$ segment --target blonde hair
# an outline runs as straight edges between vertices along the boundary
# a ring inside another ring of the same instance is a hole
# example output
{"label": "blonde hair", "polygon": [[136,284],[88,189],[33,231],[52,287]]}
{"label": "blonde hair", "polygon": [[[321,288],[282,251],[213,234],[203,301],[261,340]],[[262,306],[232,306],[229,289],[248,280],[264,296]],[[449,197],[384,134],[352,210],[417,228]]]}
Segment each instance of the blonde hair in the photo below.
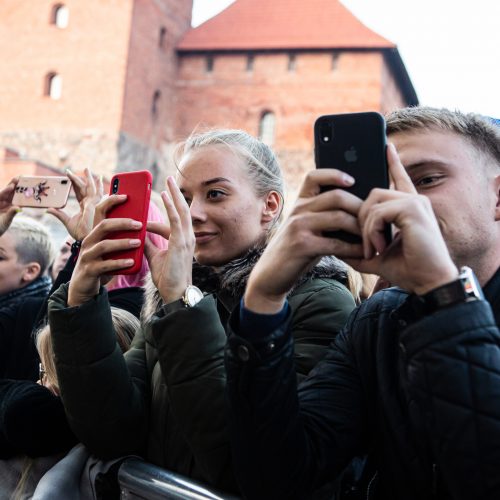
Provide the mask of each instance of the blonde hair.
{"label": "blonde hair", "polygon": [[15,241],[15,248],[19,261],[24,264],[32,262],[37,262],[41,268],[40,275],[43,275],[51,263],[54,255],[54,248],[50,234],[44,226],[33,219],[26,217],[16,217],[11,224],[8,230],[9,234],[13,234]]}
{"label": "blonde hair", "polygon": [[270,191],[276,191],[281,199],[281,209],[275,223],[281,219],[285,196],[285,190],[282,172],[275,155],[269,146],[242,130],[224,129],[216,129],[203,132],[193,133],[184,141],[178,144],[174,151],[174,161],[177,168],[182,157],[193,151],[210,146],[222,146],[226,147],[237,156],[242,159],[246,167],[246,171],[256,194],[260,197],[267,195]]}
{"label": "blonde hair", "polygon": [[[59,386],[55,364],[52,340],[50,333],[50,326],[47,324],[35,333],[35,339],[36,347],[40,357],[41,362],[44,367],[47,383],[59,392]],[[118,345],[123,353],[128,350],[135,334],[140,326],[140,322],[133,314],[126,310],[112,306],[111,309],[112,319]]]}
{"label": "blonde hair", "polygon": [[418,131],[431,129],[455,133],[471,144],[480,155],[487,154],[500,167],[500,128],[489,118],[473,113],[465,113],[443,109],[427,107],[408,107],[394,111],[386,116],[387,128],[387,135],[403,132]]}

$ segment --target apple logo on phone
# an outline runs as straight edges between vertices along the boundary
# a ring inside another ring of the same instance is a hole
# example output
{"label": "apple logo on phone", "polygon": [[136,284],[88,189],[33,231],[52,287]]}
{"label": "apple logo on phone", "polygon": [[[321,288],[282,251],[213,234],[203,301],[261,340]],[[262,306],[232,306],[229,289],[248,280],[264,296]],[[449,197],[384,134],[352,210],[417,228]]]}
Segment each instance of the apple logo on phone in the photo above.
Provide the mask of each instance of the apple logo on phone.
{"label": "apple logo on phone", "polygon": [[351,148],[345,151],[344,156],[345,160],[350,163],[357,162],[358,159],[356,150],[353,145]]}

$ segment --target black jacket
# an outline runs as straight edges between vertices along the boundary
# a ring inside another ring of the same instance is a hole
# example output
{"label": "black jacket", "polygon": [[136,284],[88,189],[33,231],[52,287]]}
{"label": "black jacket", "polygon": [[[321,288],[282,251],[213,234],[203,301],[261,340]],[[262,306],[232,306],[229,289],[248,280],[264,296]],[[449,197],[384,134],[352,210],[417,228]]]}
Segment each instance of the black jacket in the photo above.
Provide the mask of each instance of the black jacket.
{"label": "black jacket", "polygon": [[[368,455],[369,475],[362,498],[399,499],[499,499],[500,493],[500,337],[497,325],[500,319],[500,271],[485,288],[486,300],[459,304],[425,316],[416,309],[411,296],[397,288],[381,291],[353,312],[345,329],[334,341],[327,356],[297,390],[293,366],[293,344],[285,325],[254,346],[236,335],[238,312],[229,322],[232,330],[226,357],[234,468],[242,491],[249,498],[307,498],[311,491],[339,474],[355,455]],[[265,349],[272,339],[276,347],[272,353]]]}

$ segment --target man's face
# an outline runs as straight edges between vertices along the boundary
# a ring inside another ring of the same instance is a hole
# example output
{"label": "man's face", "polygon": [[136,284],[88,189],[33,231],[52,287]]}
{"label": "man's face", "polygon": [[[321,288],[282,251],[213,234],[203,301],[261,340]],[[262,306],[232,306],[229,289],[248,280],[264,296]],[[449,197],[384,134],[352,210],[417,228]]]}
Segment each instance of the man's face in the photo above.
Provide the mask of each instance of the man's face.
{"label": "man's face", "polygon": [[12,234],[8,231],[0,237],[0,295],[8,293],[24,286],[27,284],[24,280],[24,276],[26,271],[26,265],[19,261],[15,246],[16,242]]}
{"label": "man's face", "polygon": [[429,198],[451,256],[457,266],[468,265],[472,267],[483,265],[484,259],[500,258],[499,228],[494,216],[498,198],[494,170],[486,165],[487,155],[479,155],[469,142],[453,132],[432,131],[401,132],[390,135],[389,139],[396,147],[402,162],[419,193]]}

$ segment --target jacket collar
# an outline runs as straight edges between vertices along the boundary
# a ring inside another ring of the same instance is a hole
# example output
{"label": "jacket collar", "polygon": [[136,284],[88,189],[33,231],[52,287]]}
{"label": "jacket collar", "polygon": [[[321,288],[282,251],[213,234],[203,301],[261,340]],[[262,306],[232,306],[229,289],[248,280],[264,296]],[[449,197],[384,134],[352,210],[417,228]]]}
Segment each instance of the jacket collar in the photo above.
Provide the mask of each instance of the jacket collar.
{"label": "jacket collar", "polygon": [[492,308],[497,324],[500,324],[500,267],[493,276],[488,282],[483,289],[483,293],[490,304]]}

